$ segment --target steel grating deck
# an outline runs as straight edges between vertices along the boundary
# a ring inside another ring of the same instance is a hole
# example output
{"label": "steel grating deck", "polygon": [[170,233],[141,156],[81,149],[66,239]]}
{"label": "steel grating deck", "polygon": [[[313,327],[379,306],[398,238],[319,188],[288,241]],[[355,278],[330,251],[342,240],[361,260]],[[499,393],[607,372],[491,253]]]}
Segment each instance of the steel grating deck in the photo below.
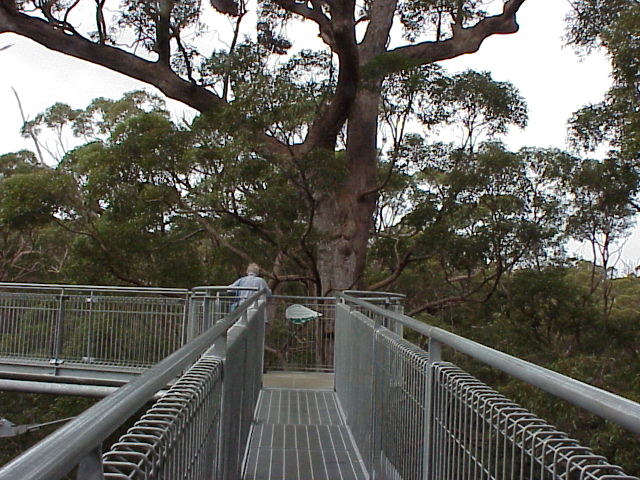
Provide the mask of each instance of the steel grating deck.
{"label": "steel grating deck", "polygon": [[333,391],[319,390],[263,389],[260,396],[245,466],[244,480],[359,480],[368,478],[363,469],[360,457],[354,445],[349,431],[343,420],[336,395]]}

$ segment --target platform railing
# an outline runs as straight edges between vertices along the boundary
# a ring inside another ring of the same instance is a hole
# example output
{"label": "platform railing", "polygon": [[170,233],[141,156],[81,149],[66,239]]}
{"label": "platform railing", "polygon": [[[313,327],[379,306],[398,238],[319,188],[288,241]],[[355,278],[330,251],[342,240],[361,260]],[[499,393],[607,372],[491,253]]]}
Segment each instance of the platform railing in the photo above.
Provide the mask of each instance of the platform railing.
{"label": "platform railing", "polygon": [[[79,479],[128,478],[126,471],[143,472],[145,476],[135,478],[202,478],[202,472],[215,472],[215,478],[230,480],[239,478],[244,449],[261,384],[262,366],[262,347],[266,311],[263,293],[258,292],[203,333],[126,385],[93,406],[45,439],[0,469],[0,480],[28,479],[33,480],[57,480],[77,466]],[[176,377],[181,377],[169,391],[105,456],[104,466],[100,449],[102,442]],[[177,477],[179,471],[186,475]]]}
{"label": "platform railing", "polygon": [[[270,322],[266,339],[265,352],[265,364],[267,369],[274,370],[334,372],[335,311],[336,297],[290,296],[274,295],[269,297],[268,304]],[[402,313],[404,306],[405,295],[396,293],[361,291],[350,290],[346,292],[387,309]],[[295,304],[309,308],[318,315],[309,321],[294,321],[286,318],[286,309]]]}
{"label": "platform railing", "polygon": [[243,291],[255,292],[258,288],[246,287],[234,287],[231,289],[227,286],[200,286],[192,289],[191,292],[185,340],[188,341],[202,333],[235,309],[238,305],[238,292]]}
{"label": "platform railing", "polygon": [[47,361],[53,368],[65,362],[94,365],[114,365],[132,367],[145,367],[155,364],[184,344],[186,323],[191,292],[183,289],[174,289],[0,283],[0,357]]}
{"label": "platform railing", "polygon": [[[631,401],[429,325],[350,296],[342,296],[336,311],[336,391],[361,454],[372,478],[437,480],[498,479],[511,480],[636,479],[548,423],[532,414],[451,363],[441,361],[441,349],[444,345],[620,425],[634,433],[640,433],[640,404]],[[425,352],[393,332],[400,326],[429,338],[429,351]]]}

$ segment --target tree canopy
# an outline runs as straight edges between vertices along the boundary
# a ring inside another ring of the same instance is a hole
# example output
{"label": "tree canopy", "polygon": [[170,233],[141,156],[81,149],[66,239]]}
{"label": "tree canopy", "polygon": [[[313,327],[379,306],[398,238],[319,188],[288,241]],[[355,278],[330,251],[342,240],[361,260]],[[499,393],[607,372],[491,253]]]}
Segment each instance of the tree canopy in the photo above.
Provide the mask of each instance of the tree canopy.
{"label": "tree canopy", "polygon": [[[266,0],[253,4],[232,0],[215,0],[206,5],[197,0],[122,1],[117,9],[111,1],[0,1],[0,32],[15,32],[54,50],[109,68],[157,87],[164,94],[201,111],[218,144],[228,145],[237,158],[250,158],[271,164],[276,171],[297,170],[297,180],[288,184],[308,204],[310,229],[301,240],[312,234],[324,238],[312,249],[308,249],[303,264],[317,294],[362,284],[368,244],[381,185],[378,184],[378,120],[383,81],[391,75],[401,74],[412,69],[477,51],[486,37],[517,32],[516,15],[525,0],[448,1],[424,2],[377,0],[368,3],[311,1]],[[317,32],[321,48],[307,52],[293,45],[291,31],[300,24]],[[224,35],[219,25],[223,15],[232,20],[233,27],[221,43],[207,42],[202,34],[207,25]],[[55,128],[56,116],[70,114],[57,107],[45,113],[45,123]],[[454,84],[444,88],[443,95],[456,95]],[[251,30],[244,28],[252,13],[256,16]],[[288,256],[286,250],[277,253],[279,258]],[[391,32],[397,29],[400,34],[392,39]]]}

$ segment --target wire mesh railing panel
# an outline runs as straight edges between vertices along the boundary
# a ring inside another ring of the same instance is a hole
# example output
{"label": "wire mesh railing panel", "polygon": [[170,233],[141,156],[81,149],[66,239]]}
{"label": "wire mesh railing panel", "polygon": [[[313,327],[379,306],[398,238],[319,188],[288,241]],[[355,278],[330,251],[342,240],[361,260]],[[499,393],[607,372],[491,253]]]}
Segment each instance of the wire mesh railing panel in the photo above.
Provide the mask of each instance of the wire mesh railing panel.
{"label": "wire mesh railing panel", "polygon": [[226,291],[215,291],[208,295],[204,292],[199,292],[191,298],[189,315],[189,319],[186,336],[188,340],[193,339],[221,320],[237,306],[237,300],[236,296]]}
{"label": "wire mesh railing panel", "polygon": [[[263,293],[256,292],[220,321],[207,320],[211,327],[84,412],[51,435],[0,469],[0,479],[27,478],[61,479],[77,465],[80,479],[103,468],[106,478],[194,479],[211,478],[234,480],[240,478],[245,449],[261,387],[266,300]],[[187,320],[188,294],[177,302],[167,299],[117,296],[99,304],[91,298],[64,296],[64,305],[57,315],[56,345],[65,347],[61,333],[68,335],[75,324],[86,324],[91,312],[101,312],[109,316],[115,311],[114,318],[136,318],[135,323],[122,330],[129,334],[129,328],[142,329],[145,336],[183,339],[187,328],[166,329],[157,321],[159,316]],[[130,418],[161,389],[176,379],[174,386],[103,456],[97,455],[105,439]],[[164,354],[160,345],[143,342],[140,349],[128,355],[143,358]],[[171,309],[176,305],[183,305],[183,311]],[[87,340],[83,329],[80,340]]]}
{"label": "wire mesh railing panel", "polygon": [[[529,412],[454,365],[440,361],[440,345],[445,344],[471,355],[487,359],[486,364],[507,370],[524,369],[523,376],[534,377],[543,372],[546,384],[554,383],[558,390],[573,388],[580,391],[576,398],[586,390],[602,401],[601,409],[616,405],[620,412],[636,411],[629,402],[557,374],[426,325],[404,316],[346,297],[349,303],[337,304],[336,336],[336,392],[370,475],[379,479],[481,480],[637,480],[553,426]],[[400,330],[408,327],[428,337],[431,350],[428,354],[389,329]]]}
{"label": "wire mesh railing panel", "polygon": [[154,364],[174,351],[181,346],[185,318],[186,298],[170,298],[69,296],[67,300],[64,315],[63,341],[60,356],[65,359],[103,364],[142,366]]}
{"label": "wire mesh railing panel", "polygon": [[218,463],[219,439],[222,405],[222,364],[219,359],[203,357],[183,376],[170,389],[128,432],[119,439],[103,457],[104,476],[108,479],[190,479],[212,478]]}
{"label": "wire mesh railing panel", "polygon": [[61,287],[60,292],[42,293],[0,291],[0,356],[52,360],[56,363],[69,362],[138,367],[152,365],[176,350],[184,343],[188,306],[188,295],[171,295],[101,291],[96,293],[88,290],[66,294]]}
{"label": "wire mesh railing panel", "polygon": [[433,364],[432,467],[431,478],[450,480],[486,479],[491,480],[564,480],[629,479],[620,467],[609,464],[604,457],[597,455],[568,436],[450,363]]}
{"label": "wire mesh railing panel", "polygon": [[374,368],[375,402],[374,423],[375,439],[373,450],[379,464],[378,470],[384,472],[384,478],[395,478],[407,480],[423,480],[425,424],[427,404],[427,382],[428,354],[385,328],[376,331],[375,357]]}
{"label": "wire mesh railing panel", "polygon": [[[322,371],[329,372],[334,371],[335,303],[335,298],[294,297],[278,296],[269,297],[268,304],[270,322],[266,339],[265,352],[265,367],[270,370]],[[287,319],[285,312],[290,305],[302,305],[319,314],[313,318],[298,320]]]}
{"label": "wire mesh railing panel", "polygon": [[352,431],[354,438],[367,469],[371,472],[372,466],[372,453],[374,406],[373,398],[374,386],[374,374],[373,370],[374,356],[374,344],[372,340],[375,330],[375,323],[364,315],[351,311],[350,307],[339,303],[336,308],[335,383],[335,388],[345,415],[346,422]]}
{"label": "wire mesh railing panel", "polygon": [[0,355],[12,357],[24,357],[40,359],[51,359],[54,355],[56,340],[56,328],[59,316],[61,298],[57,295],[47,294],[4,293],[0,295]]}

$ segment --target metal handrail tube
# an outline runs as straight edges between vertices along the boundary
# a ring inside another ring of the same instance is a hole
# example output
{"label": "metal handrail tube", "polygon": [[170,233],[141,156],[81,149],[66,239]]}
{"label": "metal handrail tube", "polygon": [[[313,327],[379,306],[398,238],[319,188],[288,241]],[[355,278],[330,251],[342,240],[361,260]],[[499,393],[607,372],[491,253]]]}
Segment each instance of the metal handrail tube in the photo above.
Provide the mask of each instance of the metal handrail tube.
{"label": "metal handrail tube", "polygon": [[352,297],[359,295],[358,299],[359,298],[369,298],[373,295],[375,298],[382,297],[389,298],[406,299],[406,295],[404,294],[393,292],[376,291],[364,290],[346,290],[341,293],[343,294]]}
{"label": "metal handrail tube", "polygon": [[212,291],[216,292],[221,291],[234,291],[238,290],[253,291],[258,291],[257,287],[227,286],[196,286],[191,289],[191,292],[196,293],[205,293],[208,291]]}
{"label": "metal handrail tube", "polygon": [[510,375],[589,411],[607,420],[614,422],[635,433],[640,435],[640,404],[551,370],[547,369],[441,329],[421,322],[405,315],[386,310],[354,297],[340,294],[339,297],[350,303],[365,307],[372,312],[392,320],[417,332]]}
{"label": "metal handrail tube", "polygon": [[254,302],[260,298],[263,292],[257,292],[224,319],[195,339],[161,361],[137,378],[85,411],[72,421],[49,436],[0,469],[0,480],[28,479],[33,480],[50,480],[62,477],[72,469],[84,457],[100,446],[102,441],[154,396],[157,391],[166,387],[167,383],[196,361],[213,343],[241,318]]}
{"label": "metal handrail tube", "polygon": [[271,298],[276,299],[291,300],[314,301],[318,301],[335,302],[336,297],[309,296],[287,295],[271,295],[270,299]]}
{"label": "metal handrail tube", "polygon": [[0,288],[38,289],[43,290],[62,290],[83,291],[87,290],[96,291],[124,292],[137,293],[152,293],[175,294],[180,294],[187,295],[190,291],[187,289],[169,288],[149,287],[136,287],[114,286],[81,285],[65,284],[16,283],[10,282],[0,282]]}

